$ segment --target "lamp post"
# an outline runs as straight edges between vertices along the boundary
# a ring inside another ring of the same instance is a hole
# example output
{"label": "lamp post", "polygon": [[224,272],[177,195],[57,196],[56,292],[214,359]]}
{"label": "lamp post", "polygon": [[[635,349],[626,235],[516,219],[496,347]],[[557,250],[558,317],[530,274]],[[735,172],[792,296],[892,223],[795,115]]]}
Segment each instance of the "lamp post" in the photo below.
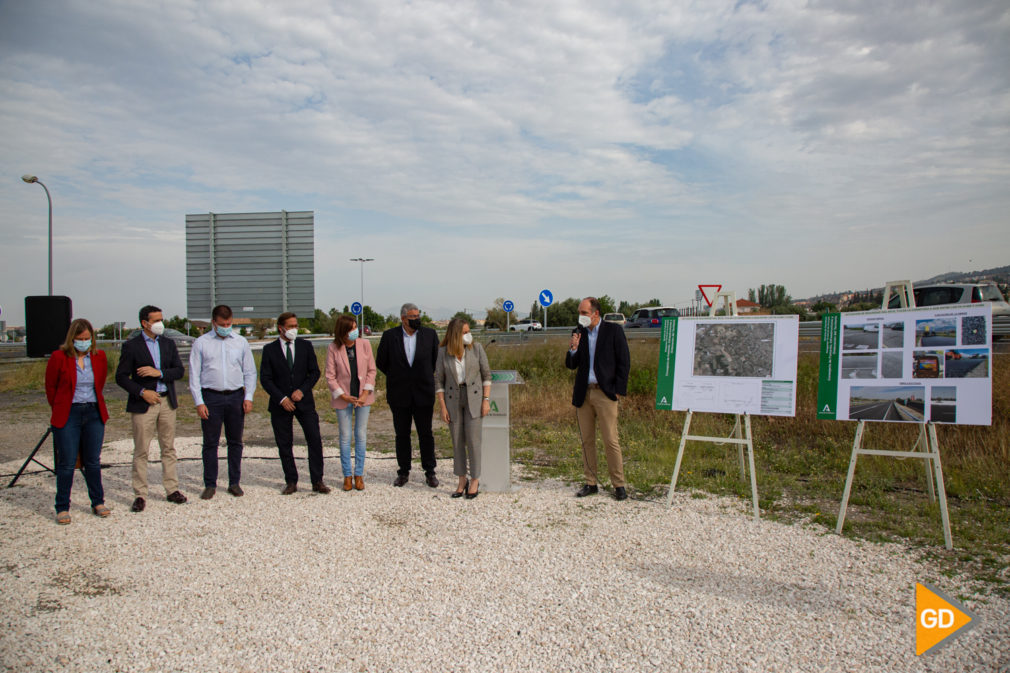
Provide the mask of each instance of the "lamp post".
{"label": "lamp post", "polygon": [[360,298],[361,296],[362,313],[361,318],[363,322],[364,319],[364,307],[365,305],[363,295],[363,271],[364,263],[374,261],[376,261],[372,258],[366,258],[361,257],[357,258],[352,258],[348,261],[356,262],[360,262],[361,276],[361,291]]}
{"label": "lamp post", "polygon": [[48,291],[49,297],[53,295],[52,255],[52,205],[50,193],[44,184],[34,175],[27,174],[22,176],[22,180],[27,183],[36,183],[42,186],[47,196],[48,204]]}

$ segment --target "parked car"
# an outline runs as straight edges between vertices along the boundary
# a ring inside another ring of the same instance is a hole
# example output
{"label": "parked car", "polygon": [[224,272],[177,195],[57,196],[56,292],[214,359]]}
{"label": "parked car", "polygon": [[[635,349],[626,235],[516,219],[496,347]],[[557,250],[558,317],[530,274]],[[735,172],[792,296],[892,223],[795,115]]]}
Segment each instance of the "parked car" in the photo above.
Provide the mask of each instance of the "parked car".
{"label": "parked car", "polygon": [[606,313],[603,317],[603,321],[609,322],[620,325],[624,325],[627,322],[625,317],[622,313],[617,312],[613,313]]}
{"label": "parked car", "polygon": [[525,318],[509,326],[509,331],[538,331],[543,329],[542,325],[540,322],[530,318]]}
{"label": "parked car", "polygon": [[662,317],[679,317],[680,314],[677,308],[670,307],[649,307],[637,309],[625,323],[625,328],[657,328],[661,326]]}
{"label": "parked car", "polygon": [[[955,284],[947,283],[912,286],[916,307],[927,307],[988,302],[992,303],[992,312],[994,316],[1010,316],[1010,305],[1003,297],[997,286],[993,283]],[[897,295],[889,299],[888,308],[900,308],[900,299]]]}

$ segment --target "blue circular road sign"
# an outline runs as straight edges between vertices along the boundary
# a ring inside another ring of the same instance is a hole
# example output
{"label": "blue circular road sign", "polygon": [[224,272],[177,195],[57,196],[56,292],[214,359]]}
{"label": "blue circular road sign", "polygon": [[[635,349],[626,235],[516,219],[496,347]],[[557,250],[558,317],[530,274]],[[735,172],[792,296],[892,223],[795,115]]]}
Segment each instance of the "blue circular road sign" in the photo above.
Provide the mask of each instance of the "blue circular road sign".
{"label": "blue circular road sign", "polygon": [[550,290],[545,289],[540,292],[539,297],[539,302],[541,306],[545,308],[550,306],[553,302],[553,296]]}
{"label": "blue circular road sign", "polygon": [[512,312],[514,308],[514,304],[511,300],[508,300],[504,301],[503,306],[504,311],[508,312]]}
{"label": "blue circular road sign", "polygon": [[360,302],[354,302],[351,306],[351,310],[354,315],[360,315],[362,311],[362,306]]}

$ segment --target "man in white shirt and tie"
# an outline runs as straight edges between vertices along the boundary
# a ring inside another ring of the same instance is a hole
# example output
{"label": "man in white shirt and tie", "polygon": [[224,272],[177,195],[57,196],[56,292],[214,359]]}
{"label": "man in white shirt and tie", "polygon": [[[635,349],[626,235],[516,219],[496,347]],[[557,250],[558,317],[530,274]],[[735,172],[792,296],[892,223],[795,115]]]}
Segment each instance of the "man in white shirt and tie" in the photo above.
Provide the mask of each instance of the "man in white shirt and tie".
{"label": "man in white shirt and tie", "polygon": [[204,490],[201,499],[210,499],[215,495],[218,472],[218,448],[223,424],[227,443],[229,493],[236,497],[244,495],[240,485],[243,444],[244,415],[252,411],[257,374],[251,350],[247,340],[232,330],[232,310],[227,305],[217,305],[212,312],[212,329],[194,341],[190,356],[190,389],[201,422],[203,441]]}

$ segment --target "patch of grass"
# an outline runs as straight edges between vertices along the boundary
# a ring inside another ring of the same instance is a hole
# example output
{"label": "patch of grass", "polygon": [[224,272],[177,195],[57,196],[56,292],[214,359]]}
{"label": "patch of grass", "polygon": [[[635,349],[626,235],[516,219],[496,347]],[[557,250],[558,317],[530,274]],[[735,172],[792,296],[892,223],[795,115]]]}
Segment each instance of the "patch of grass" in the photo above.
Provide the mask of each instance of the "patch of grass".
{"label": "patch of grass", "polygon": [[[1010,398],[1010,361],[1000,356],[993,365],[993,423],[991,427],[937,426],[954,544],[952,553],[944,549],[939,505],[927,496],[924,461],[862,456],[858,461],[843,533],[851,537],[871,541],[900,542],[935,560],[949,573],[966,573],[987,583],[995,591],[1009,595],[1010,527]],[[752,417],[759,502],[763,516],[787,522],[814,522],[834,531],[851,451],[856,423],[817,420],[815,411],[818,368],[817,353],[801,353],[798,366],[797,413],[795,418]],[[549,343],[489,350],[492,368],[519,370],[527,384],[512,388],[512,441],[515,459],[541,476],[582,481],[582,457],[571,398],[574,374],[564,367],[564,343]],[[666,495],[686,414],[682,412],[656,411],[654,407],[658,343],[631,340],[632,368],[628,397],[622,399],[619,426],[627,482],[638,491],[657,496]],[[736,445],[689,442],[685,450],[677,490],[737,497],[750,504],[750,479],[741,479]],[[916,443],[919,427],[892,423],[868,424],[863,444],[868,447],[907,450]],[[690,434],[717,437],[730,435],[734,419],[731,415],[695,414]],[[600,445],[600,466],[605,465]]]}

